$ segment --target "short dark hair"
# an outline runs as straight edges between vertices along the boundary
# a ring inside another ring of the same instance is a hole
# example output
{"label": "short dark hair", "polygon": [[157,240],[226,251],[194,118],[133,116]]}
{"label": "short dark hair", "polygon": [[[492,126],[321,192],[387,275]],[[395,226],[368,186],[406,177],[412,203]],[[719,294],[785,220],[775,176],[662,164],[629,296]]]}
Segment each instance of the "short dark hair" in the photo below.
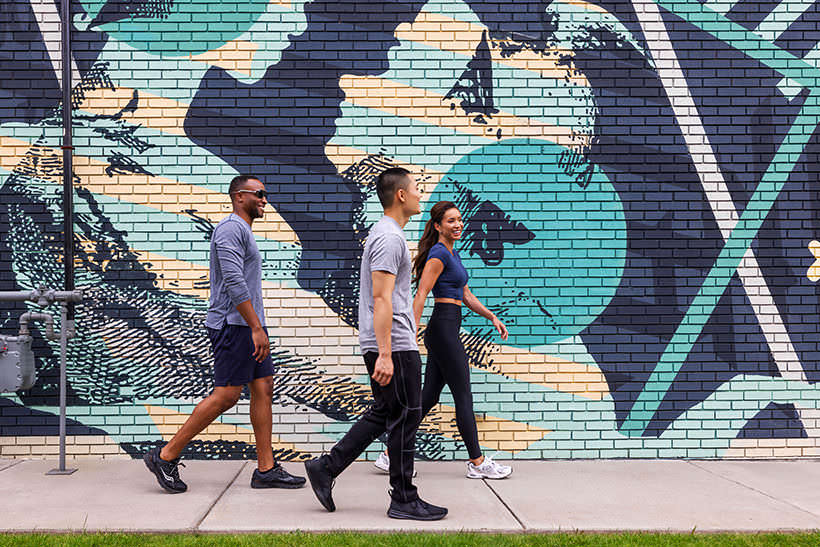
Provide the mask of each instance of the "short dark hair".
{"label": "short dark hair", "polygon": [[410,171],[404,168],[398,167],[391,167],[379,174],[376,187],[378,196],[381,203],[384,208],[390,207],[393,203],[395,195],[398,189],[403,189],[407,187],[407,182]]}
{"label": "short dark hair", "polygon": [[251,175],[238,175],[233,178],[230,182],[228,192],[232,199],[234,194],[239,190],[243,189],[244,185],[251,180],[259,180],[258,177]]}

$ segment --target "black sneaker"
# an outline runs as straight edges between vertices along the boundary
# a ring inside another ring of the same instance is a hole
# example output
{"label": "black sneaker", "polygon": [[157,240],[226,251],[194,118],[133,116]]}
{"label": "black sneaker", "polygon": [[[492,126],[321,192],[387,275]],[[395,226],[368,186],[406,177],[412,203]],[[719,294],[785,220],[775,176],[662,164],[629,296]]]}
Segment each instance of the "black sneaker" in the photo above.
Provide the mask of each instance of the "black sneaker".
{"label": "black sneaker", "polygon": [[334,483],[333,478],[321,457],[304,462],[307,477],[318,500],[327,511],[333,512],[337,509],[332,498],[332,490]]}
{"label": "black sneaker", "polygon": [[155,447],[148,452],[143,456],[143,460],[150,471],[155,475],[160,486],[170,493],[181,493],[187,491],[187,485],[180,479],[178,466],[184,466],[180,461],[180,457],[170,461],[166,461],[160,458],[161,447]]}
{"label": "black sneaker", "polygon": [[402,502],[392,499],[387,514],[390,518],[429,521],[439,520],[445,517],[449,513],[446,508],[433,505],[419,498],[409,502]]}
{"label": "black sneaker", "polygon": [[277,462],[274,467],[265,472],[260,472],[258,468],[254,470],[251,482],[251,488],[280,488],[293,489],[303,487],[306,481],[305,477],[294,476],[290,474]]}

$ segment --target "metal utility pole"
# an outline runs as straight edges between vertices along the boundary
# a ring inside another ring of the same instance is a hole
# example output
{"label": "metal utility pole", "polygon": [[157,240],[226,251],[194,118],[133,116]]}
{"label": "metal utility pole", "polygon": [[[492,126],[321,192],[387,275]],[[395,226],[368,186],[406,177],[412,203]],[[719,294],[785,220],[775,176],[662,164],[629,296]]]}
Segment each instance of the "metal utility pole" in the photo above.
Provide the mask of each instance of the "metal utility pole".
{"label": "metal utility pole", "polygon": [[[61,0],[61,53],[63,138],[61,147],[63,158],[63,203],[64,253],[64,291],[73,292],[75,288],[74,277],[73,184],[72,93],[71,17],[70,0]],[[62,334],[61,339],[60,384],[59,402],[60,406],[59,429],[60,442],[59,453],[59,468],[49,471],[49,474],[72,474],[77,469],[66,469],[65,461],[66,415],[66,347],[67,339],[73,336],[75,306],[73,301],[67,301],[61,308]]]}

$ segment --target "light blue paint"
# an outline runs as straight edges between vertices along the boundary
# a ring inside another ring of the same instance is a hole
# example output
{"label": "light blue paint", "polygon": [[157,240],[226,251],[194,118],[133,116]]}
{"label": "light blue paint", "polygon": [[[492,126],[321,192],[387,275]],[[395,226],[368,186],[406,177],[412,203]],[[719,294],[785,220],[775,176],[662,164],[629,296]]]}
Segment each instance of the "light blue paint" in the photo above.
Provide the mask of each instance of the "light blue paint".
{"label": "light blue paint", "polygon": [[717,13],[724,15],[728,13],[738,2],[738,0],[706,0],[702,3]]}
{"label": "light blue paint", "polygon": [[[498,265],[487,265],[479,254],[471,252],[469,240],[457,243],[463,262],[470,275],[469,285],[474,294],[486,305],[497,312],[507,324],[510,334],[507,344],[528,349],[553,343],[578,333],[600,314],[612,298],[620,281],[626,253],[626,224],[620,199],[606,176],[596,166],[588,187],[583,188],[557,164],[565,148],[538,140],[514,139],[486,146],[464,156],[451,168],[430,197],[423,218],[429,218],[429,206],[440,200],[459,201],[459,192],[470,190],[480,202],[491,201],[515,222],[521,223],[536,236],[525,244],[503,243],[503,261]],[[487,329],[487,321],[473,313],[464,317],[464,329]],[[599,252],[604,240],[607,252]],[[489,236],[498,236],[498,231],[492,231]]]}
{"label": "light blue paint", "polygon": [[773,42],[779,38],[788,28],[793,23],[806,11],[811,8],[816,0],[782,0],[766,17],[757,27],[754,31],[766,40]]}
{"label": "light blue paint", "polygon": [[709,318],[714,310],[743,257],[775,202],[800,156],[818,124],[820,113],[820,102],[817,95],[812,95],[807,100],[767,169],[716,261],[645,384],[621,428],[628,435],[641,435],[649,424]]}
{"label": "light blue paint", "polygon": [[[145,90],[164,97],[190,102],[197,90],[204,72],[210,68],[208,64],[184,56],[200,53],[223,46],[230,33],[226,33],[224,29],[212,34],[193,20],[183,27],[196,34],[206,34],[206,41],[192,41],[182,46],[191,52],[178,52],[179,43],[164,44],[157,42],[146,43],[123,28],[136,25],[163,34],[163,27],[157,23],[168,23],[151,19],[127,19],[123,21],[102,25],[99,29],[111,32],[109,39],[98,57],[98,61],[110,63],[109,70],[113,80],[120,86]],[[254,83],[263,77],[268,67],[278,62],[282,52],[290,43],[290,36],[302,33],[307,25],[304,9],[305,0],[292,0],[290,9],[265,0],[267,8],[246,30],[230,39],[238,39],[255,44],[257,50],[247,53],[250,59],[250,74],[229,70],[230,75],[246,84]],[[86,0],[82,2],[89,14],[96,14],[102,6],[102,2]],[[78,16],[73,23],[76,29],[86,29],[91,18]],[[162,72],[163,79],[142,76],[151,73]],[[169,79],[175,79],[174,86],[168,87]],[[221,18],[222,10],[211,10]],[[254,0],[259,6],[263,0]],[[248,26],[243,23],[236,28]]]}
{"label": "light blue paint", "polygon": [[[108,33],[114,38],[128,43],[137,49],[161,56],[175,57],[198,54],[221,46],[244,33],[268,10],[269,0],[222,0],[218,1],[186,0],[176,0],[170,4],[168,12],[163,18],[153,17],[129,17],[100,25],[97,29]],[[106,9],[95,2],[85,2],[84,6],[89,15],[97,16],[98,11]],[[75,21],[79,26],[83,22]]]}

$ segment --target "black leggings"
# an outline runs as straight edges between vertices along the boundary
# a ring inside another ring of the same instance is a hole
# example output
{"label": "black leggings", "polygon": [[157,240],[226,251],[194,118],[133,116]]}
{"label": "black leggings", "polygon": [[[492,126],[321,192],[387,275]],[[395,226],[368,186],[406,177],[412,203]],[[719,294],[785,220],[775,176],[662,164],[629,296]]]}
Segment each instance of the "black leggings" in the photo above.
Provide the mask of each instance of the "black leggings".
{"label": "black leggings", "polygon": [[474,413],[470,381],[470,372],[464,347],[459,338],[461,319],[461,306],[448,303],[435,303],[433,313],[425,331],[424,341],[428,354],[422,393],[422,419],[429,413],[430,409],[438,403],[441,392],[445,384],[449,386],[455,405],[457,426],[468,452],[470,460],[481,456]]}

